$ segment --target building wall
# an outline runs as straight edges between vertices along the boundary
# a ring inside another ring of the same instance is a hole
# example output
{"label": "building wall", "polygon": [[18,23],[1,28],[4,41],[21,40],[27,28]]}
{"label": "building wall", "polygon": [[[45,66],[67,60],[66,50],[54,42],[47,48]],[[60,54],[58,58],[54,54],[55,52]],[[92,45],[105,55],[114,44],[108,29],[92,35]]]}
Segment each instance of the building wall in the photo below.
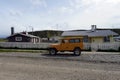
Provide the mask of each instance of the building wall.
{"label": "building wall", "polygon": [[[105,37],[88,37],[88,42],[84,42],[87,43],[105,43],[104,38]],[[65,38],[83,38],[83,41],[86,36],[82,37],[84,36],[70,36],[66,37],[62,37]],[[107,41],[111,43],[112,42],[114,42],[113,37],[114,36],[109,36],[110,41]]]}
{"label": "building wall", "polygon": [[[91,40],[92,43],[104,43],[104,37],[92,37]],[[109,36],[110,41],[107,41],[111,43],[112,42],[114,42],[113,37],[114,36]]]}
{"label": "building wall", "polygon": [[[19,35],[14,35],[16,36],[12,36],[8,38],[8,42],[30,42],[31,40],[31,38],[25,36]],[[20,37],[19,38],[21,37],[23,39],[19,41],[20,40],[16,40],[16,38]]]}
{"label": "building wall", "polygon": [[91,43],[103,43],[103,37],[92,37],[91,39]]}
{"label": "building wall", "polygon": [[110,35],[110,42],[115,42],[112,35],[111,37]]}
{"label": "building wall", "polygon": [[32,38],[31,38],[30,42],[35,43],[40,43],[40,41],[41,43],[40,38],[34,38],[36,37]]}

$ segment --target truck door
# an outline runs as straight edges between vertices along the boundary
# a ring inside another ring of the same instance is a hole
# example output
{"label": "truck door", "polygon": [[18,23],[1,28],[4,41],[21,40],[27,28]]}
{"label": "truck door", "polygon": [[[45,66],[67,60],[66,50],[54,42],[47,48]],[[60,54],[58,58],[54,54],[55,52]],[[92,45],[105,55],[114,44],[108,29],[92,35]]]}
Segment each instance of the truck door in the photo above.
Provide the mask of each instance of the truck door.
{"label": "truck door", "polygon": [[61,47],[62,52],[63,51],[68,50],[69,46],[69,41],[67,40],[62,40]]}

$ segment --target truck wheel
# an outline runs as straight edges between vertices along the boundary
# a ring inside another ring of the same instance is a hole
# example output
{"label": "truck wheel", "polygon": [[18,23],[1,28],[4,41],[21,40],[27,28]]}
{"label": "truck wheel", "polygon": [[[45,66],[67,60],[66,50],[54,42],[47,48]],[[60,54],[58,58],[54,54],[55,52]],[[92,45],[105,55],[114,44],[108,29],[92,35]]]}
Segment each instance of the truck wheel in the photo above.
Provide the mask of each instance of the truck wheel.
{"label": "truck wheel", "polygon": [[49,52],[50,55],[54,55],[58,53],[57,52],[56,49],[50,49]]}
{"label": "truck wheel", "polygon": [[79,56],[81,55],[81,50],[79,48],[75,48],[74,51],[74,55]]}

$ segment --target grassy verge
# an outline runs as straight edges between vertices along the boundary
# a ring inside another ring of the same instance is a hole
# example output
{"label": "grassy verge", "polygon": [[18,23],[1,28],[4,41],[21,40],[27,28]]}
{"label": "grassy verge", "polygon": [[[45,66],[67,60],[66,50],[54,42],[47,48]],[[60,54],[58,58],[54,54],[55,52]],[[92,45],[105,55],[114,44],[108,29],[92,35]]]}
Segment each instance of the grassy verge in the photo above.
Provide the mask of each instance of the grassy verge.
{"label": "grassy verge", "polygon": [[1,39],[0,37],[0,42],[7,42],[7,39]]}
{"label": "grassy verge", "polygon": [[26,49],[28,50],[22,49],[0,49],[0,52],[22,52],[35,53],[44,53],[48,51],[46,50],[30,50]]}

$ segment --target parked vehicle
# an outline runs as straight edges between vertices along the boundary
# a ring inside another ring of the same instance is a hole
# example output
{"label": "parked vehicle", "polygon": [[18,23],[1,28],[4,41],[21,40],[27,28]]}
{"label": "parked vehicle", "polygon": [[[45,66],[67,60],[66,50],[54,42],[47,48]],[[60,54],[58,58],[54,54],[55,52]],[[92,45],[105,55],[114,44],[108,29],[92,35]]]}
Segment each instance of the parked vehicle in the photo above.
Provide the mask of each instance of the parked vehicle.
{"label": "parked vehicle", "polygon": [[60,40],[62,41],[61,42],[57,44],[54,44],[50,45],[49,52],[52,56],[53,55],[58,54],[56,53],[60,51],[61,52],[67,51],[74,52],[74,55],[78,56],[81,55],[81,51],[83,50],[83,42],[82,38],[64,38]]}
{"label": "parked vehicle", "polygon": [[116,37],[114,37],[114,39],[116,42],[120,42],[120,36]]}

